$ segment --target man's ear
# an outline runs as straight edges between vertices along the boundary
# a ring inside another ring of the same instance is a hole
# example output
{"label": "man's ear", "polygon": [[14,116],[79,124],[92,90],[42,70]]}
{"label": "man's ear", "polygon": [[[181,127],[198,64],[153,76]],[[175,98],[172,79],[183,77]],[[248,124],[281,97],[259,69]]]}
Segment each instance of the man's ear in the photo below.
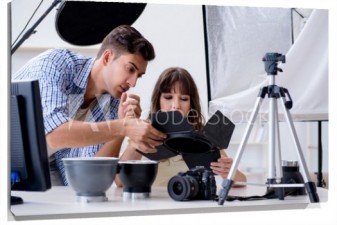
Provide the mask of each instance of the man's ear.
{"label": "man's ear", "polygon": [[112,60],[113,55],[112,50],[108,49],[107,49],[103,52],[102,57],[102,61],[104,65],[107,65],[110,60]]}

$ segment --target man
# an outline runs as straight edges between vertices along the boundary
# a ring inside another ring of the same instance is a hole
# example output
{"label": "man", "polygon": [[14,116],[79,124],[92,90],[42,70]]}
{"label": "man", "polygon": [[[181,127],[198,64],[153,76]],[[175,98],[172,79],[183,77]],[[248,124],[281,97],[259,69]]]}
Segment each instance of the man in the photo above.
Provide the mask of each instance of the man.
{"label": "man", "polygon": [[[155,54],[152,44],[147,40],[133,27],[121,25],[110,32],[104,39],[98,52],[96,59],[82,56],[65,49],[54,49],[46,51],[28,62],[25,66],[14,75],[13,80],[34,79],[39,79],[44,119],[45,130],[48,147],[53,185],[62,184],[67,185],[62,158],[69,157],[84,157],[99,156],[101,151],[106,155],[117,157],[125,135],[130,138],[137,148],[147,151],[152,151],[156,145],[161,144],[166,135],[155,129],[148,123],[139,119],[141,111],[138,95],[127,95],[126,93],[130,88],[135,86],[138,78],[145,74],[148,62],[155,58]],[[135,116],[127,116],[131,111]]]}

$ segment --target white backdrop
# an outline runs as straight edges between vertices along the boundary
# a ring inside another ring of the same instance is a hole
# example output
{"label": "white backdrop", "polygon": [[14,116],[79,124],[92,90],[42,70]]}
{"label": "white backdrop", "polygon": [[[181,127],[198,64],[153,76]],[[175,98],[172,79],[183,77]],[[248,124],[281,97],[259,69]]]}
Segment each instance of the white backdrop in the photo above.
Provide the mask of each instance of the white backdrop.
{"label": "white backdrop", "polygon": [[259,83],[264,79],[263,72],[262,56],[268,51],[284,53],[288,51],[292,43],[291,12],[291,8],[266,8],[244,7],[210,6],[206,6],[206,18],[207,24],[208,46],[210,65],[210,78],[211,99],[213,100],[239,92]]}

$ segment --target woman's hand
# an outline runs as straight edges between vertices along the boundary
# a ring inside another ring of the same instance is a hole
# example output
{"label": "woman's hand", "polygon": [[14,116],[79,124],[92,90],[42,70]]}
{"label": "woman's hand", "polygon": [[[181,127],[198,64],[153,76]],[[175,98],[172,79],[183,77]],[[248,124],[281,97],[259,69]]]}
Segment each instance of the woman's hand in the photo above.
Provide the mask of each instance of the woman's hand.
{"label": "woman's hand", "polygon": [[217,162],[212,162],[210,167],[215,174],[219,175],[223,178],[227,178],[228,174],[233,162],[233,159],[225,156],[223,155],[221,155]]}
{"label": "woman's hand", "polygon": [[129,137],[132,141],[132,146],[137,149],[147,153],[155,151],[155,146],[162,144],[167,135],[156,129],[147,121],[146,121],[139,119],[132,118],[126,117],[123,124],[124,126],[125,136]]}
{"label": "woman's hand", "polygon": [[[215,174],[219,175],[224,179],[228,177],[228,175],[233,163],[233,159],[227,156],[225,152],[223,150],[221,153],[221,157],[219,158],[217,162],[212,162],[210,167]],[[237,170],[234,177],[234,181],[242,182],[246,182],[247,180],[246,175],[241,172],[242,171]],[[232,186],[237,187],[241,187],[246,185],[243,184],[235,184]]]}

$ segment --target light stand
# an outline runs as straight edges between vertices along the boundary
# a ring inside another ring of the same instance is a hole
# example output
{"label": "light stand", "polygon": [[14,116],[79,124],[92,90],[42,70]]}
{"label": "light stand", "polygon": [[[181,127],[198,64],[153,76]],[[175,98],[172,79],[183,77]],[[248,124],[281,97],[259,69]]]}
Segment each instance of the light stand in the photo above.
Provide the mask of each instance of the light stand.
{"label": "light stand", "polygon": [[32,34],[36,32],[35,29],[49,13],[49,12],[61,2],[61,0],[54,0],[52,4],[43,14],[33,25],[32,27],[28,29],[22,37],[15,45],[11,50],[11,54],[13,55],[18,48],[22,45],[24,41],[30,37],[31,35]]}
{"label": "light stand", "polygon": [[[247,142],[262,102],[266,94],[268,94],[269,102],[269,162],[268,166],[269,166],[268,176],[266,184],[267,188],[275,188],[275,193],[280,200],[284,200],[284,187],[305,187],[311,202],[319,202],[319,198],[316,192],[316,188],[315,183],[310,181],[308,169],[300,145],[295,129],[289,110],[292,108],[292,102],[288,89],[275,85],[275,76],[279,70],[281,72],[283,71],[277,67],[277,62],[281,61],[285,64],[285,56],[278,53],[267,53],[263,59],[265,63],[265,70],[269,76],[269,85],[261,88],[257,99],[242,140],[240,144],[235,158],[231,167],[227,178],[223,180],[222,187],[224,188],[220,191],[218,204],[222,206],[226,199],[232,184],[234,183],[233,179]],[[281,160],[280,141],[278,121],[278,111],[277,100],[281,99],[285,117],[294,143],[295,144],[300,165],[303,169],[304,174],[303,178],[305,182],[302,184],[285,184],[283,177],[281,165]],[[285,100],[288,95],[289,101]]]}

